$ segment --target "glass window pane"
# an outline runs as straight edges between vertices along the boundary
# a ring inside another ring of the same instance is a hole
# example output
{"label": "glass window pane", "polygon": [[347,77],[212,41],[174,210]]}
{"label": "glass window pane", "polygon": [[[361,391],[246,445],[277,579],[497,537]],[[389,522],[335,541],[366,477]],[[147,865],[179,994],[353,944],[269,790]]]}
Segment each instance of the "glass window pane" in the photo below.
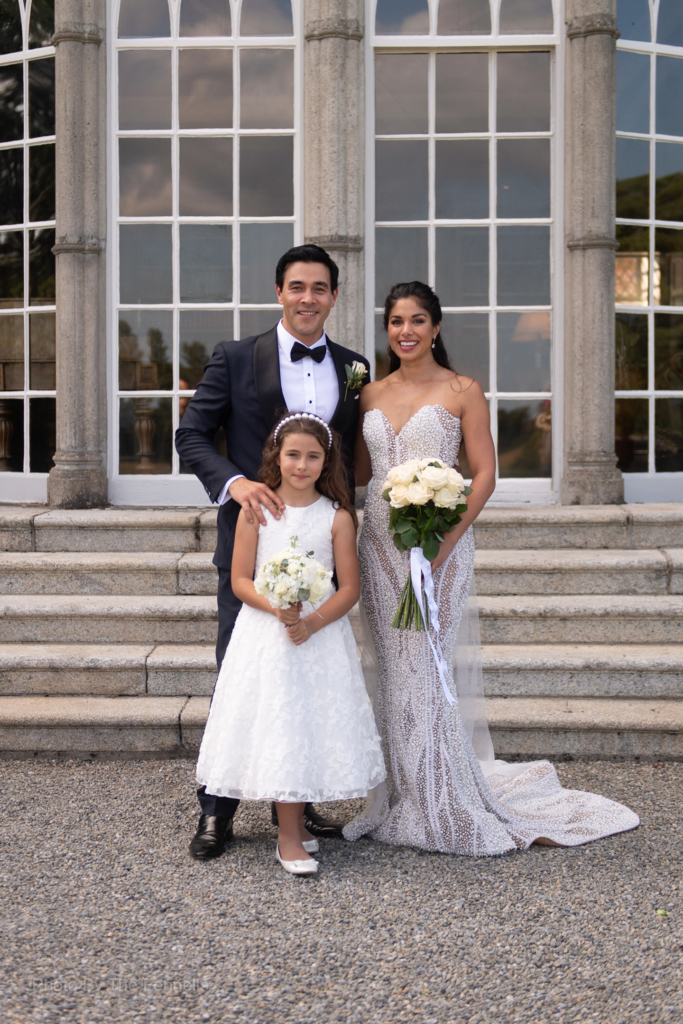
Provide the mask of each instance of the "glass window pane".
{"label": "glass window pane", "polygon": [[29,48],[36,48],[50,45],[54,34],[55,28],[54,10],[55,0],[32,0],[31,7],[29,34]]}
{"label": "glass window pane", "polygon": [[437,133],[484,132],[488,131],[488,54],[484,53],[436,54],[435,129]]}
{"label": "glass window pane", "polygon": [[53,143],[46,145],[32,146],[28,149],[29,159],[29,220],[34,221],[46,221],[55,219],[55,147]]}
{"label": "glass window pane", "polygon": [[500,139],[497,144],[497,166],[498,180],[497,203],[498,216],[502,218],[550,217],[550,139]]}
{"label": "glass window pane", "polygon": [[648,306],[649,280],[649,228],[643,227],[616,225],[616,239],[620,247],[615,256],[615,300],[617,304]]}
{"label": "glass window pane", "polygon": [[683,316],[674,314],[665,314],[657,313],[655,317],[654,343],[655,347],[655,388],[659,390],[683,390]]}
{"label": "glass window pane", "polygon": [[376,220],[381,221],[426,219],[428,214],[428,142],[419,140],[376,141]]}
{"label": "glass window pane", "polygon": [[549,391],[551,387],[550,368],[551,318],[549,312],[532,311],[523,313],[501,312],[497,317],[497,385],[499,391]]}
{"label": "glass window pane", "polygon": [[435,170],[435,186],[436,218],[460,219],[483,218],[489,217],[489,144],[487,140],[437,140],[435,146],[436,165]]}
{"label": "glass window pane", "polygon": [[656,132],[664,135],[683,136],[683,106],[679,100],[683,92],[683,59],[658,55],[656,59],[657,63],[656,74],[657,78],[656,89]]}
{"label": "glass window pane", "polygon": [[486,306],[489,301],[489,229],[485,227],[436,228],[436,290],[443,306]]}
{"label": "glass window pane", "polygon": [[445,313],[442,320],[441,335],[455,371],[459,374],[475,379],[485,392],[489,390],[489,318],[487,313]]}
{"label": "glass window pane", "polygon": [[167,0],[121,0],[118,29],[118,38],[164,38],[170,36],[170,25],[168,5]]}
{"label": "glass window pane", "polygon": [[632,139],[616,138],[616,216],[623,217],[645,219],[649,217],[649,141]]}
{"label": "glass window pane", "polygon": [[184,129],[219,128],[231,128],[233,123],[233,99],[232,50],[204,49],[180,49],[178,56],[178,94],[179,128]]}
{"label": "glass window pane", "polygon": [[23,316],[12,315],[0,317],[0,392],[9,391],[21,391],[24,387],[24,355],[23,332]]}
{"label": "glass window pane", "polygon": [[497,60],[497,130],[501,132],[550,131],[550,54],[544,51],[538,52],[523,52],[499,53]]}
{"label": "glass window pane", "polygon": [[137,50],[119,52],[119,126],[121,130],[166,129],[171,128],[171,52],[167,50]]}
{"label": "glass window pane", "polygon": [[618,131],[647,133],[649,129],[650,85],[650,59],[648,55],[633,53],[617,50],[617,112],[616,125]]}
{"label": "glass window pane", "polygon": [[622,38],[625,39],[649,42],[651,37],[650,16],[648,0],[617,0],[617,28]]}
{"label": "glass window pane", "polygon": [[375,30],[377,35],[413,34],[427,34],[429,30],[429,13],[427,0],[378,0],[376,14],[376,21]]}
{"label": "glass window pane", "polygon": [[269,330],[278,323],[281,318],[281,310],[267,309],[262,310],[242,310],[240,314],[240,338],[245,338],[262,334]]}
{"label": "glass window pane", "polygon": [[502,0],[500,15],[500,34],[553,33],[553,16],[551,0]]}
{"label": "glass window pane", "polygon": [[377,134],[422,134],[428,131],[428,76],[429,56],[425,54],[375,54],[375,129]]}
{"label": "glass window pane", "polygon": [[438,34],[491,34],[491,21],[489,3],[485,0],[440,0],[438,11]]}
{"label": "glass window pane", "polygon": [[30,374],[30,387],[34,390],[56,390],[56,319],[54,313],[33,313],[29,318]]}
{"label": "glass window pane", "polygon": [[648,472],[648,450],[649,438],[648,415],[648,399],[622,399],[615,400],[615,449],[617,457],[617,468],[625,473]]}
{"label": "glass window pane", "polygon": [[551,405],[550,400],[502,400],[498,400],[498,466],[500,478],[546,478],[552,476],[552,448]]}
{"label": "glass window pane", "polygon": [[22,31],[18,0],[4,0],[0,5],[0,54],[12,53],[22,49]]}
{"label": "glass window pane", "polygon": [[23,224],[23,148],[0,150],[0,224]]}
{"label": "glass window pane", "polygon": [[240,30],[241,36],[274,35],[293,35],[291,0],[243,0]]}
{"label": "glass window pane", "polygon": [[180,302],[232,302],[232,227],[228,225],[208,225],[186,224],[180,226]]}
{"label": "glass window pane", "polygon": [[232,153],[233,142],[231,138],[220,138],[180,137],[179,142],[179,215],[184,216],[231,216],[233,212],[233,176]]}
{"label": "glass window pane", "polygon": [[172,215],[171,139],[151,138],[125,138],[119,140],[119,169],[120,215],[133,217]]}
{"label": "glass window pane", "polygon": [[170,224],[138,225],[120,225],[120,291],[122,303],[141,304],[170,303],[173,297],[172,280],[172,228]]}
{"label": "glass window pane", "polygon": [[12,64],[0,68],[0,142],[6,142],[23,139],[24,131],[23,113],[24,109],[23,64]]}
{"label": "glass window pane", "polygon": [[541,226],[498,226],[498,301],[500,305],[550,305],[550,228]]}
{"label": "glass window pane", "polygon": [[229,0],[182,0],[179,30],[180,36],[231,36],[231,21]]}
{"label": "glass window pane", "polygon": [[123,475],[134,474],[170,474],[172,469],[172,398],[128,398],[120,400],[119,441],[119,473]]}
{"label": "glass window pane", "polygon": [[639,390],[646,389],[648,385],[648,328],[647,315],[621,312],[616,314],[615,331],[615,386],[617,390]]}
{"label": "glass window pane", "polygon": [[23,233],[19,231],[11,231],[7,232],[0,232],[0,308],[16,308],[24,305],[23,264]]}
{"label": "glass window pane", "polygon": [[655,229],[655,273],[653,304],[658,305],[683,306],[683,231],[667,229]]}
{"label": "glass window pane", "polygon": [[0,404],[0,472],[23,472],[24,438],[23,411],[24,405],[23,399],[1,399]]}
{"label": "glass window pane", "polygon": [[655,472],[683,472],[683,399],[656,399],[655,404]]}
{"label": "glass window pane", "polygon": [[29,231],[29,282],[30,304],[36,306],[54,304],[56,295],[55,270],[55,257],[51,250],[55,244],[55,230],[46,228]]}
{"label": "glass window pane", "polygon": [[172,390],[172,316],[172,311],[122,310],[119,314],[119,389],[123,391],[148,390]]}
{"label": "glass window pane", "polygon": [[293,50],[261,49],[242,49],[240,56],[240,123],[242,128],[293,128],[293,61],[294,55]]}
{"label": "glass window pane", "polygon": [[376,243],[376,264],[375,277],[376,291],[375,306],[383,306],[387,295],[394,284],[415,280],[428,281],[428,239],[427,228],[409,228],[378,228],[375,235]]}
{"label": "glass window pane", "polygon": [[247,137],[240,138],[240,211],[242,216],[291,216],[293,212],[293,136],[268,136]]}
{"label": "glass window pane", "polygon": [[179,385],[181,390],[194,389],[202,378],[206,366],[216,346],[221,343],[231,341],[234,337],[232,310],[199,310],[195,311],[181,311],[179,315],[180,319],[179,352],[180,356]]}
{"label": "glass window pane", "polygon": [[29,102],[29,137],[36,137],[54,135],[55,131],[55,57],[29,61],[28,68]]}
{"label": "glass window pane", "polygon": [[276,302],[275,283],[275,270],[278,260],[293,244],[293,224],[243,224],[240,229],[241,301],[245,303],[272,303]]}
{"label": "glass window pane", "polygon": [[674,46],[683,46],[683,8],[679,0],[660,0],[657,24],[657,43]]}
{"label": "glass window pane", "polygon": [[387,334],[384,330],[383,321],[383,314],[375,314],[374,321],[375,363],[375,370],[374,379],[379,380],[383,379],[389,374],[389,359]]}
{"label": "glass window pane", "polygon": [[655,215],[656,219],[683,221],[683,145],[672,143],[656,143],[656,175],[655,198]]}
{"label": "glass window pane", "polygon": [[56,399],[48,397],[31,398],[29,403],[30,429],[30,446],[29,450],[30,466],[30,472],[37,473],[48,473],[54,465],[53,461],[56,448]]}

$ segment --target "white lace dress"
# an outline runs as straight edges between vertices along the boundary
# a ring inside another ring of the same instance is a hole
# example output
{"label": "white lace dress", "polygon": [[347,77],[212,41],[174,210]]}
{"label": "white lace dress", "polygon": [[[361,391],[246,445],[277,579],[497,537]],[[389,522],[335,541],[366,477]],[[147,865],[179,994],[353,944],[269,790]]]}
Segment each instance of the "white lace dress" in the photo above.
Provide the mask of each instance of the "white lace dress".
{"label": "white lace dress", "polygon": [[[244,604],[240,610],[218,679],[198,758],[197,779],[213,795],[258,800],[325,802],[364,796],[386,776],[382,751],[351,625],[346,616],[321,629],[302,645],[294,646],[277,617]],[[335,514],[333,503],[323,495],[313,504],[303,508],[288,507],[278,522],[266,510],[267,526],[259,531],[256,568],[290,545],[293,535],[328,571],[333,568],[332,526]],[[303,616],[314,607],[304,603]]]}
{"label": "white lace dress", "polygon": [[[360,543],[362,595],[379,661],[375,712],[386,758],[388,779],[367,803],[365,811],[343,829],[348,840],[368,833],[382,842],[456,854],[486,856],[527,848],[535,839],[543,837],[563,845],[573,846],[636,827],[640,819],[629,809],[601,796],[562,789],[552,764],[542,761],[520,765],[495,761],[479,764],[456,705],[448,706],[425,633],[392,629],[391,624],[408,571],[409,554],[397,552],[388,529],[389,507],[379,491],[388,469],[409,459],[436,456],[454,466],[461,441],[460,421],[438,405],[424,406],[396,435],[385,415],[376,408],[365,415],[363,430],[372,461],[373,476],[365,510]],[[451,662],[459,624],[469,593],[475,559],[472,529],[467,530],[444,565],[434,573],[444,656]]]}

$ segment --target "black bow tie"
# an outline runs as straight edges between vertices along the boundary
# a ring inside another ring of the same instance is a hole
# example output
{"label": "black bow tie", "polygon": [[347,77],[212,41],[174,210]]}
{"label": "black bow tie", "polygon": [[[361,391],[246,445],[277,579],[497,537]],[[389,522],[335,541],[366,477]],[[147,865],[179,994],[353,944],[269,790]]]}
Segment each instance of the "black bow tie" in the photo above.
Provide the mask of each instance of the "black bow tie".
{"label": "black bow tie", "polygon": [[290,357],[292,362],[297,362],[306,357],[312,358],[316,363],[320,363],[324,360],[327,350],[327,345],[322,345],[314,348],[310,348],[297,341],[292,346]]}

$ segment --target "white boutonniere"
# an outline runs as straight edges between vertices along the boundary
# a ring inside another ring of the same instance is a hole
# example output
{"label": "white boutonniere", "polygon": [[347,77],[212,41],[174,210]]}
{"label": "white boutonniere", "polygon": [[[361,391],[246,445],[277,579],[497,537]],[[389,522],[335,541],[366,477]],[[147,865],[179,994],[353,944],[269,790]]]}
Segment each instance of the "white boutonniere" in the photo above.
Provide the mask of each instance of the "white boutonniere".
{"label": "white boutonniere", "polygon": [[368,370],[362,362],[358,361],[354,361],[351,366],[345,363],[345,368],[347,380],[344,400],[346,401],[349,389],[353,390],[360,391],[363,386],[366,382],[364,378],[367,376]]}

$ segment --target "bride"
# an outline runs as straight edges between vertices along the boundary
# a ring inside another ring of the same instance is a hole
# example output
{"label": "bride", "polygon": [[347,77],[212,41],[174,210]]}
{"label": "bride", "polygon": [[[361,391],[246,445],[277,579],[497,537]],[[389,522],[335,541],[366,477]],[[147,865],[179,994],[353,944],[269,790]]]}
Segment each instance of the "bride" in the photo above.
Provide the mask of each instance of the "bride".
{"label": "bride", "polygon": [[[534,842],[570,847],[636,827],[640,819],[626,807],[597,795],[562,789],[553,766],[546,761],[515,765],[495,760],[484,716],[476,720],[477,701],[470,682],[479,652],[465,641],[474,556],[472,524],[495,488],[495,459],[487,401],[478,383],[453,371],[440,334],[441,310],[437,296],[425,283],[413,282],[394,286],[385,302],[384,324],[389,340],[390,372],[385,379],[365,385],[360,396],[361,416],[355,454],[357,484],[370,483],[360,541],[362,599],[371,637],[377,657],[376,715],[386,760],[387,781],[370,794],[363,812],[344,827],[345,838],[352,840],[366,834],[387,843],[463,855],[486,856],[527,848]],[[459,700],[448,704],[425,632],[393,629],[392,622],[408,572],[409,553],[398,553],[388,529],[389,507],[380,492],[388,470],[412,458],[436,457],[456,466],[461,439],[465,441],[472,477],[467,513],[446,537],[432,565],[444,655],[455,664],[453,685]]]}

